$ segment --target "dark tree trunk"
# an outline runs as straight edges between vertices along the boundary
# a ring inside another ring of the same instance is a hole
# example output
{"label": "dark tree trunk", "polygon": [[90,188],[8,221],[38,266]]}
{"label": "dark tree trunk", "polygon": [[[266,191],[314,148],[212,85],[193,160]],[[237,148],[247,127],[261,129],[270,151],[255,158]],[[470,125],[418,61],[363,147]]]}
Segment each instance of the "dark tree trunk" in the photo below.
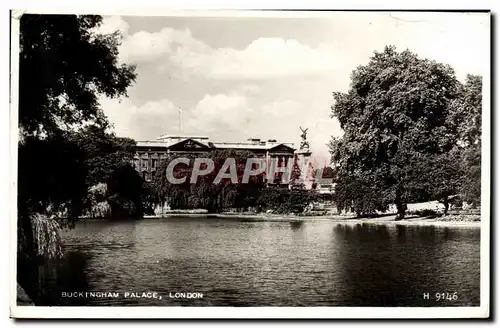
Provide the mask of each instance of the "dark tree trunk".
{"label": "dark tree trunk", "polygon": [[447,196],[446,196],[443,201],[442,204],[443,202],[444,208],[444,215],[447,215],[448,214],[449,206],[449,200]]}
{"label": "dark tree trunk", "polygon": [[405,219],[405,215],[406,209],[407,208],[406,204],[399,202],[396,205],[397,209],[397,213],[396,220],[403,220]]}
{"label": "dark tree trunk", "polygon": [[398,191],[396,195],[395,204],[397,209],[397,213],[396,220],[404,220],[405,218],[405,214],[407,207],[407,206],[401,199],[401,195],[399,191]]}

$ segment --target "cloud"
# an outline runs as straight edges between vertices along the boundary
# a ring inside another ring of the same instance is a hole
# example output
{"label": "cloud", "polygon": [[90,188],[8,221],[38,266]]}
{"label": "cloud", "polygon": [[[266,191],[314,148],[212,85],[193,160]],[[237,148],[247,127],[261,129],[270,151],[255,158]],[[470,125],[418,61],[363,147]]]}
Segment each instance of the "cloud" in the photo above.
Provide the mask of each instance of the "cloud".
{"label": "cloud", "polygon": [[97,29],[97,33],[106,34],[112,33],[116,31],[120,31],[124,36],[128,35],[129,25],[119,16],[106,16],[105,18],[104,16],[102,23]]}
{"label": "cloud", "polygon": [[250,111],[249,112],[250,105],[245,95],[234,93],[232,94],[227,94],[205,95],[198,103],[193,110],[188,112],[186,127],[187,131],[192,131],[197,130],[212,135],[220,136],[221,134],[226,135],[242,131],[249,117]]}
{"label": "cloud", "polygon": [[[125,35],[120,51],[120,55],[122,59],[132,62],[145,62],[160,59],[175,62],[180,62],[181,65],[189,65],[187,61],[191,64],[196,64],[193,59],[189,60],[196,53],[201,53],[210,52],[210,48],[202,42],[193,37],[189,29],[179,30],[167,27],[153,33],[142,31],[129,35]],[[186,58],[185,64],[180,58]]]}
{"label": "cloud", "polygon": [[107,32],[118,29],[125,35],[120,52],[122,60],[135,63],[158,62],[158,67],[164,69],[174,65],[182,71],[181,75],[200,75],[213,79],[259,80],[293,76],[334,75],[348,83],[350,71],[358,65],[365,63],[375,50],[382,50],[385,45],[394,44],[400,50],[409,49],[423,57],[435,59],[452,65],[461,79],[468,73],[484,73],[488,72],[489,32],[489,18],[483,14],[433,13],[354,13],[350,16],[344,13],[339,13],[328,20],[323,29],[317,31],[328,43],[323,42],[315,46],[304,44],[292,38],[258,38],[250,42],[243,49],[227,48],[215,48],[193,36],[190,29],[178,29],[167,27],[155,32],[142,31],[130,33],[128,24],[120,17],[106,17],[100,29]]}
{"label": "cloud", "polygon": [[340,68],[343,64],[336,64],[334,47],[326,45],[321,45],[315,48],[300,43],[293,39],[271,38],[258,38],[241,50],[232,48],[214,48],[195,38],[189,29],[177,29],[166,27],[156,32],[141,31],[128,35],[128,24],[119,17],[107,17],[102,27],[103,31],[111,31],[118,28],[125,35],[120,50],[120,59],[125,62],[134,63],[143,63],[157,60],[163,62],[158,66],[164,69],[174,64],[179,68],[193,75],[201,75],[214,79],[267,79],[292,76],[322,75],[330,74],[336,69]]}
{"label": "cloud", "polygon": [[327,160],[329,156],[326,145],[332,136],[340,136],[342,132],[337,121],[330,118],[331,91],[346,91],[349,85],[351,71],[358,65],[366,64],[374,50],[382,50],[385,45],[394,44],[400,52],[407,48],[421,56],[451,64],[461,79],[469,72],[480,73],[489,71],[489,22],[483,17],[450,13],[446,15],[417,14],[351,13],[352,17],[342,12],[343,20],[331,19],[322,23],[321,28],[310,29],[306,39],[301,31],[286,31],[287,36],[279,37],[257,37],[236,48],[229,40],[226,47],[212,47],[199,31],[194,36],[191,30],[167,27],[151,32],[140,29],[150,27],[147,19],[131,28],[121,17],[106,17],[101,30],[109,32],[118,29],[124,34],[119,60],[137,64],[139,78],[130,97],[122,102],[103,100],[104,109],[119,135],[132,137],[138,140],[154,139],[161,134],[179,134],[179,120],[178,105],[183,104],[183,134],[199,135],[204,134],[214,140],[223,141],[243,140],[250,137],[265,139],[270,138],[293,143],[298,147],[300,142],[300,127],[309,128],[308,135],[312,150],[318,158]]}
{"label": "cloud", "polygon": [[258,38],[242,50],[227,48],[214,49],[206,47],[203,52],[193,51],[186,46],[170,58],[179,65],[196,73],[200,73],[218,79],[268,79],[292,76],[303,76],[331,74],[337,67],[333,58],[335,57],[333,48],[325,45],[315,48],[300,43],[294,39],[268,38]]}
{"label": "cloud", "polygon": [[[179,107],[167,98],[155,101],[149,101],[139,106],[127,97],[121,101],[102,97],[100,102],[109,120],[113,123],[115,132],[121,136],[131,137],[137,140],[153,140],[163,134],[181,134],[179,122],[180,118]],[[224,94],[206,95],[192,108],[182,108],[182,134],[195,135],[205,134],[211,137],[218,137],[227,138],[232,132],[236,137],[244,130],[245,120],[252,115],[246,96],[242,94]]]}
{"label": "cloud", "polygon": [[108,98],[101,98],[100,103],[109,120],[114,125],[114,131],[120,136],[133,138],[137,140],[154,140],[161,134],[170,129],[172,125],[178,126],[178,113],[177,108],[172,102],[167,99],[163,99],[158,101],[149,101],[139,106],[134,103],[130,98],[126,98],[120,101]]}
{"label": "cloud", "polygon": [[141,105],[137,105],[131,100],[127,98],[120,102],[113,99],[102,99],[101,103],[109,119],[114,125],[114,129],[117,135],[131,137],[137,140],[154,140],[161,134],[205,135],[216,141],[243,141],[247,138],[254,137],[264,139],[276,139],[282,142],[293,143],[299,148],[300,138],[299,126],[309,128],[308,139],[315,156],[326,160],[328,156],[328,150],[325,144],[332,133],[339,135],[341,129],[334,120],[324,119],[324,110],[316,108],[305,112],[305,104],[296,101],[286,100],[259,103],[252,93],[245,93],[241,90],[226,94],[208,94],[201,98],[193,108],[183,108],[182,113],[183,133],[179,129],[179,117],[178,107],[168,99],[163,99],[156,101],[149,101]]}

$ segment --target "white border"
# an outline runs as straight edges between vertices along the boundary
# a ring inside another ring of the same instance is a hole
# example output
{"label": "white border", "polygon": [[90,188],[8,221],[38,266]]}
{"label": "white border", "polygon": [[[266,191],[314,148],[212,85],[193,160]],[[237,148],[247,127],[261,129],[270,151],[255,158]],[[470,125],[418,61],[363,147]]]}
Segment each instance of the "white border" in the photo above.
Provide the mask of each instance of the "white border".
{"label": "white border", "polygon": [[9,238],[10,242],[9,253],[10,266],[9,287],[9,296],[11,317],[17,307],[17,255],[17,175],[18,163],[17,158],[18,154],[17,150],[18,140],[18,123],[19,67],[19,20],[14,19],[18,13],[11,12],[12,17],[11,32],[11,52],[10,63],[11,67],[10,76],[11,90],[9,107],[10,137],[9,153],[10,157],[9,174],[10,179],[9,184],[11,187],[10,191],[9,212]]}
{"label": "white border", "polygon": [[356,307],[33,307],[26,306],[22,307],[14,307],[11,312],[11,316],[27,318],[97,318],[158,319],[173,319],[177,318],[190,319],[198,319],[203,318],[212,319],[221,318],[230,319],[251,318],[274,319],[285,319],[289,318],[298,319],[302,318],[321,319],[382,319],[386,318],[397,319],[420,318],[484,318],[488,317],[488,311],[483,307]]}
{"label": "white border", "polygon": [[[491,127],[491,83],[490,79],[492,75],[491,58],[491,36],[490,39],[487,56],[489,71],[483,73],[482,98],[482,138],[481,161],[481,230],[480,241],[481,245],[480,250],[480,303],[483,308],[486,302],[489,309],[490,303],[490,274],[491,256],[490,252],[491,236],[490,224],[492,219],[490,211],[491,199],[491,149],[491,138],[492,134]],[[490,17],[489,27],[491,32],[491,15]]]}
{"label": "white border", "polygon": [[[172,318],[269,318],[323,318],[328,319],[343,318],[361,319],[372,318],[376,319],[387,318],[483,318],[489,317],[490,292],[490,184],[484,182],[491,182],[490,163],[491,159],[490,100],[490,72],[483,72],[483,128],[482,173],[481,262],[481,288],[480,295],[481,303],[479,307],[236,307],[74,307],[50,307],[16,306],[16,261],[17,239],[16,223],[17,203],[17,151],[18,133],[17,129],[18,85],[19,21],[13,18],[11,28],[11,66],[12,91],[10,109],[10,214],[9,228],[10,236],[10,272],[9,283],[10,316],[16,318],[159,318],[167,319]],[[275,12],[253,11],[231,11],[171,10],[166,13],[165,8],[152,10],[134,9],[119,10],[107,8],[99,10],[83,11],[73,4],[72,8],[41,9],[13,11],[13,15],[20,13],[75,13],[79,12],[120,15],[163,16],[246,17],[327,17],[330,13],[325,11],[305,12],[279,11]],[[379,4],[363,3],[365,9],[384,9]],[[472,8],[469,2],[457,1],[465,8]],[[439,9],[435,2],[430,2],[429,8]],[[353,7],[340,5],[339,9],[348,9]],[[475,8],[481,2],[475,1]],[[411,8],[399,3],[401,7]],[[291,8],[303,8],[298,5]],[[47,3],[44,8],[51,7]]]}

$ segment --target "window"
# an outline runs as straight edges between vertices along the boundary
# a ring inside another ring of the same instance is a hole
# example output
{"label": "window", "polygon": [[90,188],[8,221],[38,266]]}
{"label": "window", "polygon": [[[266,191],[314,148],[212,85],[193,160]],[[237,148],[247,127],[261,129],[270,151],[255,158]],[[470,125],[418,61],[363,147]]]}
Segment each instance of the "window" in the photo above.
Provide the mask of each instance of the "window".
{"label": "window", "polygon": [[151,164],[152,169],[155,169],[156,167],[157,159],[152,159],[152,166]]}

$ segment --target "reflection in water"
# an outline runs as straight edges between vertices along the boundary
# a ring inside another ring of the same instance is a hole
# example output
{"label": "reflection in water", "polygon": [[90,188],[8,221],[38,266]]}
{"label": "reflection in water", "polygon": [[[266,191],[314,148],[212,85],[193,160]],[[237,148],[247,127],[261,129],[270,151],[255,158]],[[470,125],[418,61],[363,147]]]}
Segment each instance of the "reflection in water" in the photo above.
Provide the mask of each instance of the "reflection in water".
{"label": "reflection in water", "polygon": [[[442,306],[479,305],[479,229],[388,226],[368,224],[348,225],[329,221],[255,222],[221,219],[172,218],[163,220],[145,220],[125,223],[94,221],[80,222],[74,230],[63,232],[63,239],[69,252],[67,262],[60,267],[56,276],[51,279],[51,289],[46,294],[46,304],[78,305],[243,306],[430,306],[438,304],[435,300],[423,300],[423,293],[457,292],[459,298],[457,302],[439,301]],[[158,292],[164,299],[97,298],[85,299],[78,298],[61,299],[60,292],[77,290],[109,292]],[[204,294],[203,299],[174,299],[167,296],[176,292],[199,292]]]}
{"label": "reflection in water", "polygon": [[290,221],[290,226],[292,229],[293,230],[300,230],[304,225],[304,221],[302,220],[298,220],[296,221]]}
{"label": "reflection in water", "polygon": [[346,292],[339,295],[341,304],[346,305],[369,306],[437,306],[436,300],[423,300],[423,293],[449,293],[458,292],[460,299],[455,303],[442,303],[438,305],[479,305],[479,229],[453,229],[430,226],[398,226],[394,228],[380,225],[359,225],[353,226],[338,226],[333,229],[336,239],[348,241],[340,244],[341,258],[339,262],[344,272],[344,284]]}
{"label": "reflection in water", "polygon": [[84,292],[89,290],[88,280],[90,280],[86,273],[88,265],[88,255],[83,252],[68,251],[62,261],[51,261],[39,267],[39,273],[43,280],[39,287],[40,288],[39,295],[42,304],[50,306],[65,305],[78,305],[82,306],[88,303],[86,300],[79,298],[70,299],[61,297],[61,292]]}

